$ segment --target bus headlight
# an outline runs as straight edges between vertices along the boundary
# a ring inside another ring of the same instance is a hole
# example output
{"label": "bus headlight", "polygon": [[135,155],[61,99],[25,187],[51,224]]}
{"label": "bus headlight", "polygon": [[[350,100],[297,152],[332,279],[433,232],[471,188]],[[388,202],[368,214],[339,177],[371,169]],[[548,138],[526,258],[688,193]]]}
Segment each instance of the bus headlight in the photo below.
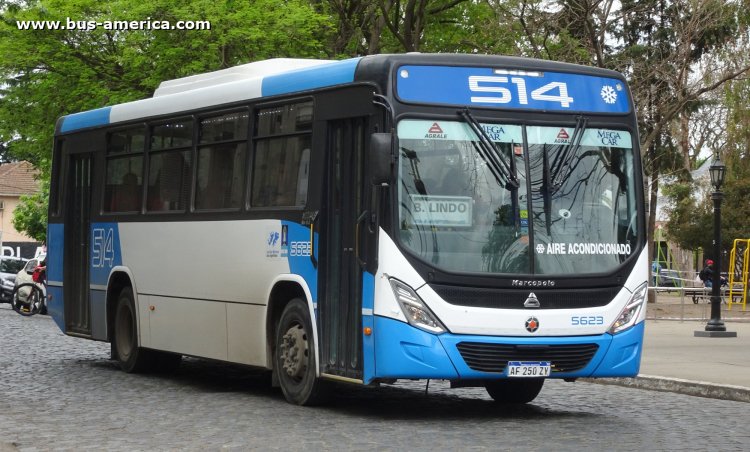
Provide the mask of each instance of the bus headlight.
{"label": "bus headlight", "polygon": [[648,284],[645,282],[636,289],[628,302],[608,331],[612,334],[616,334],[633,326],[637,320],[641,311],[646,301],[647,297]]}
{"label": "bus headlight", "polygon": [[438,334],[445,332],[446,328],[442,324],[411,287],[396,279],[390,278],[389,280],[394,294],[409,324],[415,327],[431,333]]}

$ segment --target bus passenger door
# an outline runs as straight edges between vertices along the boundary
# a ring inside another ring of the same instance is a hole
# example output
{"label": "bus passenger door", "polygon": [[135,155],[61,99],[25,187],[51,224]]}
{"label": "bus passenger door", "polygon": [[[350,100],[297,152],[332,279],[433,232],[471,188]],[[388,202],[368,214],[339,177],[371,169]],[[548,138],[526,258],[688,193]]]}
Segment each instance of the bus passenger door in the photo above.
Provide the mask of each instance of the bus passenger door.
{"label": "bus passenger door", "polygon": [[323,195],[323,228],[321,232],[320,287],[323,293],[319,300],[321,355],[321,373],[359,380],[363,378],[361,327],[362,293],[362,270],[358,262],[357,249],[358,228],[365,227],[359,219],[364,209],[364,141],[366,126],[366,118],[354,118],[329,122],[326,170],[326,182]]}
{"label": "bus passenger door", "polygon": [[87,335],[91,334],[89,294],[89,255],[92,173],[93,153],[79,153],[67,155],[67,165],[65,205],[65,211],[63,276],[64,284],[64,312],[66,328],[66,333],[73,333]]}

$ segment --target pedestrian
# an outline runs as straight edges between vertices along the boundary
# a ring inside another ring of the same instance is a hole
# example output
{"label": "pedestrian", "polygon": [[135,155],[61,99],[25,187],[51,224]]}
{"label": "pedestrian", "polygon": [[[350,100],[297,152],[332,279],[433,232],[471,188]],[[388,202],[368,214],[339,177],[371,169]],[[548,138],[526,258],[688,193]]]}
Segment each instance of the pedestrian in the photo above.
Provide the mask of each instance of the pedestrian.
{"label": "pedestrian", "polygon": [[[714,275],[714,261],[710,259],[706,259],[705,263],[705,267],[699,272],[699,278],[703,281],[705,288],[712,288],[713,281]],[[721,277],[721,286],[727,285],[727,283],[725,278]]]}
{"label": "pedestrian", "polygon": [[699,272],[699,278],[703,281],[704,287],[708,288],[712,288],[713,278],[713,274],[714,272],[712,267],[714,263],[712,259],[706,259],[704,268]]}

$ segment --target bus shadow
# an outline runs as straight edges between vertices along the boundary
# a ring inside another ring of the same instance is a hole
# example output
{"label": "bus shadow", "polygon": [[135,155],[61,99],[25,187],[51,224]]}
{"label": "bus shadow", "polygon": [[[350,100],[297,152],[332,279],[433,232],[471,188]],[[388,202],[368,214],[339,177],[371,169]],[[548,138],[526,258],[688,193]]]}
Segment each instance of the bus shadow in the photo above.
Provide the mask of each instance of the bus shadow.
{"label": "bus shadow", "polygon": [[[452,390],[447,388],[447,383],[442,387],[425,391],[425,383],[421,382],[424,388],[418,389],[391,386],[369,387],[336,386],[335,395],[326,405],[327,409],[351,416],[377,417],[410,421],[419,420],[428,421],[433,420],[466,422],[466,420],[501,419],[525,420],[571,417],[579,418],[587,414],[554,410],[533,402],[526,404],[500,404],[489,398],[481,395],[484,390],[480,388]],[[543,392],[538,400],[543,403]]]}
{"label": "bus shadow", "polygon": [[[431,382],[428,389],[425,380],[368,387],[335,383],[331,383],[331,396],[316,409],[347,416],[411,421],[418,420],[460,421],[489,419],[528,420],[574,417],[578,419],[594,415],[586,412],[574,412],[548,408],[544,404],[544,389],[536,401],[528,404],[498,404],[485,395],[482,388],[449,389],[447,382]],[[179,368],[172,372],[155,372],[131,376],[173,385],[186,386],[203,393],[235,393],[239,395],[272,399],[280,404],[287,404],[280,389],[271,387],[270,373],[247,367],[195,358],[185,357]],[[105,371],[122,372],[116,362],[111,360],[79,360],[77,365],[85,365]]]}

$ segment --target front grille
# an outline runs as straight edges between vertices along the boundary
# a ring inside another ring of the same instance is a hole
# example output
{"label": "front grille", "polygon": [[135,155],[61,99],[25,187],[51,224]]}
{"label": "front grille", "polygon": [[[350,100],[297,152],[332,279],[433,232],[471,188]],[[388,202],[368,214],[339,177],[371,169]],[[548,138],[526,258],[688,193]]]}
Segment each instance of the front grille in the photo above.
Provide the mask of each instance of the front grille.
{"label": "front grille", "polygon": [[551,372],[571,372],[579,370],[585,367],[597,352],[598,344],[546,345],[530,345],[496,344],[468,342],[460,342],[457,347],[466,364],[472,369],[477,371],[499,373],[504,372],[509,361],[551,361]]}
{"label": "front grille", "polygon": [[620,291],[621,287],[611,287],[588,289],[503,289],[477,288],[431,284],[429,285],[442,299],[451,304],[463,306],[502,309],[525,309],[524,304],[530,293],[534,293],[540,304],[540,309],[570,309],[596,307],[604,306],[610,303]]}

